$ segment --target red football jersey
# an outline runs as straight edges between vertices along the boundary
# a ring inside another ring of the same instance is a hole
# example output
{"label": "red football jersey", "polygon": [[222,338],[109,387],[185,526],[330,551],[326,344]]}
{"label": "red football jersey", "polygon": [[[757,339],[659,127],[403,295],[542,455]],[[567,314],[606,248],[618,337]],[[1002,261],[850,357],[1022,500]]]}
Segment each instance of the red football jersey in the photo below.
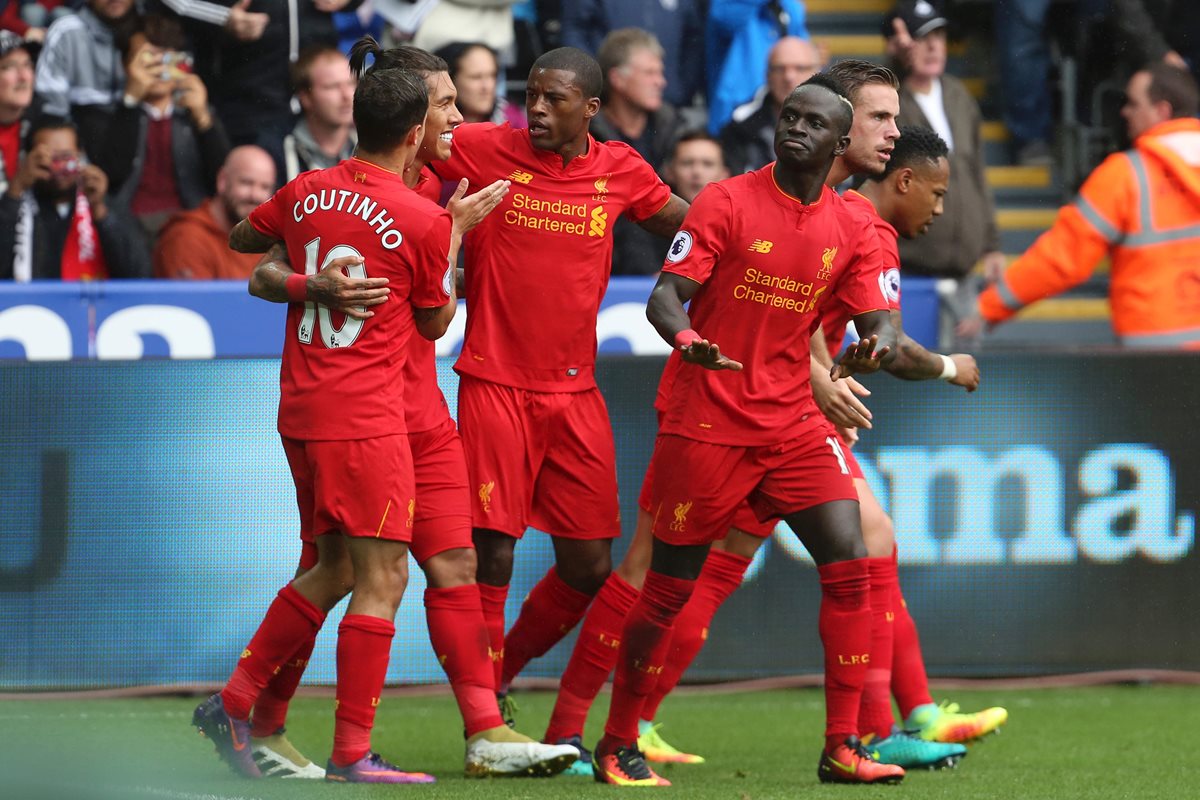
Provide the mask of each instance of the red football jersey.
{"label": "red football jersey", "polygon": [[692,327],[703,337],[719,345],[723,354],[744,364],[744,371],[713,371],[672,358],[662,379],[668,390],[661,432],[719,444],[745,446],[779,443],[792,437],[803,415],[817,412],[810,385],[810,339],[828,295],[840,295],[855,314],[888,308],[878,282],[880,256],[877,237],[869,222],[826,186],[817,202],[806,205],[777,187],[771,166],[707,186],[698,197],[671,246],[663,269],[703,284],[688,305]]}
{"label": "red football jersey", "polygon": [[[880,288],[888,303],[888,309],[900,309],[900,262],[897,242],[898,234],[894,227],[880,216],[870,200],[857,191],[849,190],[842,196],[847,205],[866,214],[877,234],[881,253],[881,270],[878,277]],[[841,296],[835,294],[829,303],[824,305],[821,322],[831,357],[837,358],[848,327],[853,315]]]}
{"label": "red football jersey", "polygon": [[584,391],[595,387],[596,317],[611,273],[612,230],[618,216],[625,212],[634,220],[645,220],[664,208],[671,191],[636,151],[623,143],[588,140],[588,153],[563,166],[560,155],[533,148],[527,130],[478,122],[455,129],[453,155],[433,168],[448,181],[467,177],[473,191],[501,178],[513,181],[507,197],[467,238],[469,245],[465,279],[468,308],[464,345],[455,369],[462,374],[526,390],[548,392]]}
{"label": "red football jersey", "polygon": [[[404,367],[405,416],[408,432],[420,432],[432,430],[442,425],[449,416],[448,407],[437,381],[435,343],[417,334],[409,337],[407,360]],[[414,189],[417,194],[435,204],[439,204],[442,187],[441,180],[426,167],[418,175],[418,182]]]}
{"label": "red football jersey", "polygon": [[335,257],[360,253],[365,263],[349,272],[353,277],[388,277],[392,291],[389,302],[374,307],[375,315],[365,321],[353,320],[314,303],[289,304],[281,369],[279,432],[290,438],[310,440],[360,439],[406,432],[403,371],[409,336],[415,336],[412,307],[431,308],[445,305],[450,294],[446,282],[454,279],[446,261],[452,223],[448,213],[410,191],[396,174],[359,159],[349,159],[332,168],[303,173],[250,214],[250,222],[260,233],[285,241],[290,262],[311,275]]}

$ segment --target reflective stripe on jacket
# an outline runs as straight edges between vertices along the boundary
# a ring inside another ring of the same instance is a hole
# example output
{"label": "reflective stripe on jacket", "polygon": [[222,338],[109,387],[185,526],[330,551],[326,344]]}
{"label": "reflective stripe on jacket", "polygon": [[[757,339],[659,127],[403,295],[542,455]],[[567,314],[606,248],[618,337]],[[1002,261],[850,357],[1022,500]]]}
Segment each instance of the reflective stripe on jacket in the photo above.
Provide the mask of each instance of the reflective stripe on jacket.
{"label": "reflective stripe on jacket", "polygon": [[1200,120],[1188,118],[1159,123],[1139,137],[1131,150],[1109,156],[1087,179],[1074,202],[1061,209],[1053,225],[979,299],[980,314],[991,322],[1004,321],[1029,304],[1057,294],[1086,280],[1107,254],[1111,256],[1110,295],[1113,328],[1123,344],[1130,346],[1200,348]]}

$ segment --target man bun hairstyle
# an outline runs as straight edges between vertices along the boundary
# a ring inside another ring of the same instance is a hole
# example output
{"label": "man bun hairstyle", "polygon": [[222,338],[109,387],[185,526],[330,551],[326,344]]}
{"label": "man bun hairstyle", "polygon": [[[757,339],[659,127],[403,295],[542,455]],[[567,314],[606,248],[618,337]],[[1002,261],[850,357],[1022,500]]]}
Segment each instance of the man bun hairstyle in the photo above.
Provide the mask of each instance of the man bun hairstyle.
{"label": "man bun hairstyle", "polygon": [[590,55],[581,49],[570,47],[561,47],[546,52],[535,61],[531,69],[531,73],[538,70],[558,70],[572,73],[574,77],[574,84],[579,88],[586,99],[601,97],[604,83],[598,62]]}

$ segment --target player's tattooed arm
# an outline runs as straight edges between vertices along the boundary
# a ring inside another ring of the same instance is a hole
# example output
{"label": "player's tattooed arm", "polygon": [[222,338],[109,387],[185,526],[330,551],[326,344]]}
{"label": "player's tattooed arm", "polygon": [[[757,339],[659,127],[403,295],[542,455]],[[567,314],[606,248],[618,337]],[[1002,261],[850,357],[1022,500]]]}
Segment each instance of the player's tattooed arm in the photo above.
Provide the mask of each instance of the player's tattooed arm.
{"label": "player's tattooed arm", "polygon": [[673,237],[680,228],[689,209],[689,203],[676,195],[672,194],[666,205],[654,215],[638,223],[643,229],[660,236],[667,238]]}
{"label": "player's tattooed arm", "polygon": [[457,305],[457,298],[452,294],[448,302],[441,307],[425,308],[413,307],[413,317],[416,329],[421,336],[427,340],[434,341],[444,335],[455,313]]}
{"label": "player's tattooed arm", "polygon": [[260,233],[249,223],[248,219],[243,219],[232,230],[229,237],[229,247],[236,252],[245,253],[266,253],[277,240],[273,238]]}
{"label": "player's tattooed arm", "polygon": [[850,344],[830,371],[830,377],[836,380],[858,373],[869,373],[888,366],[895,358],[896,332],[890,322],[889,313],[883,309],[854,315],[854,324],[861,337],[858,341]]}
{"label": "player's tattooed arm", "polygon": [[647,306],[647,318],[665,340],[679,350],[682,360],[708,369],[719,370],[741,370],[744,365],[721,354],[718,345],[704,338],[691,328],[691,323],[684,306],[700,288],[700,284],[682,276],[663,271],[651,293]]}
{"label": "player's tattooed arm", "polygon": [[[387,278],[350,278],[343,271],[348,267],[363,263],[361,256],[347,256],[335,259],[320,272],[306,277],[306,299],[343,312],[350,318],[367,319],[375,314],[368,308],[386,302],[390,291]],[[291,299],[287,291],[287,280],[296,274],[288,258],[286,248],[281,242],[275,242],[254,268],[249,283],[249,294],[271,302],[286,303]]]}
{"label": "player's tattooed arm", "polygon": [[979,370],[975,360],[970,354],[953,354],[946,356],[930,352],[906,334],[903,329],[900,310],[890,311],[892,325],[897,335],[896,358],[883,368],[897,377],[907,380],[923,380],[945,378],[949,383],[963,387],[969,392],[975,391],[979,384]]}

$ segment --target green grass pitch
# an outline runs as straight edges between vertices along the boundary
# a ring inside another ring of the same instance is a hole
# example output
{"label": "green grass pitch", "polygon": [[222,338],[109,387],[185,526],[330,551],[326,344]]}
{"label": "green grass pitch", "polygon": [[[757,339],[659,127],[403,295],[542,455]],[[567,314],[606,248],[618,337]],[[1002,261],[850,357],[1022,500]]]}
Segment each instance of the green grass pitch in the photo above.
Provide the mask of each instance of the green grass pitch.
{"label": "green grass pitch", "polygon": [[[1200,725],[1200,688],[1173,686],[1095,688],[956,692],[953,696],[966,710],[1001,704],[1010,709],[1010,721],[1000,733],[970,747],[969,755],[956,769],[939,772],[910,771],[902,786],[890,787],[821,786],[816,780],[815,767],[821,740],[823,700],[819,690],[787,690],[728,694],[682,693],[668,700],[661,712],[664,736],[675,745],[706,755],[708,764],[663,768],[674,788],[637,790],[600,786],[585,778],[474,780],[463,778],[461,727],[451,696],[387,697],[379,710],[374,747],[403,766],[435,773],[440,781],[434,786],[372,787],[289,781],[244,781],[233,776],[189,725],[191,711],[200,698],[96,700],[0,701],[0,762],[5,763],[0,796],[17,800],[93,798],[108,800],[302,800],[333,797],[354,800],[403,796],[414,798],[599,798],[620,792],[682,798],[748,800],[807,797],[1015,798],[1177,800],[1200,797],[1200,759],[1193,747]],[[305,753],[323,762],[331,741],[332,699],[300,698],[293,705],[288,736]],[[539,736],[554,700],[550,693],[521,693],[517,728]],[[594,745],[608,700],[601,695],[585,741]]]}

